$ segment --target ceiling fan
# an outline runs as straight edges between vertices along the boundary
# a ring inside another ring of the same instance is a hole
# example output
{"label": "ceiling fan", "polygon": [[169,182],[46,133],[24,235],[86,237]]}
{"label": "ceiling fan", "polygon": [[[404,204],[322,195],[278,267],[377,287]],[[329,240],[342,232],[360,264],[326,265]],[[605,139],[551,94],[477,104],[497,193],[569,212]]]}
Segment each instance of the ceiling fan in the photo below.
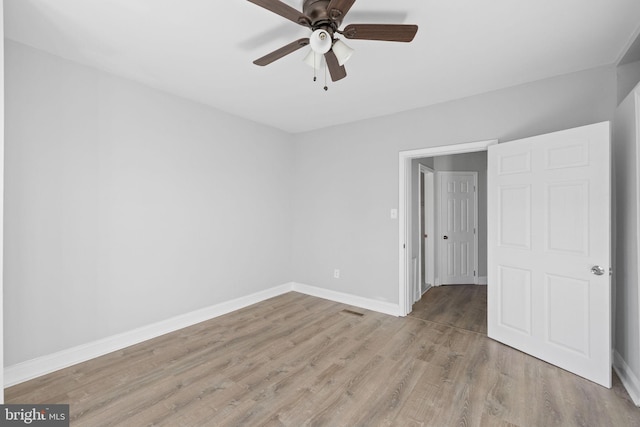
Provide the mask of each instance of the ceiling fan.
{"label": "ceiling fan", "polygon": [[272,52],[254,61],[256,65],[265,66],[305,46],[310,45],[312,49],[304,60],[316,69],[323,57],[333,82],[343,79],[347,75],[344,63],[350,57],[353,50],[336,37],[338,33],[348,39],[354,39],[401,42],[411,42],[418,31],[418,25],[378,24],[349,24],[343,30],[339,29],[344,18],[354,4],[356,0],[304,0],[302,13],[279,0],[247,0],[300,25],[307,27],[313,31],[310,37],[299,39]]}

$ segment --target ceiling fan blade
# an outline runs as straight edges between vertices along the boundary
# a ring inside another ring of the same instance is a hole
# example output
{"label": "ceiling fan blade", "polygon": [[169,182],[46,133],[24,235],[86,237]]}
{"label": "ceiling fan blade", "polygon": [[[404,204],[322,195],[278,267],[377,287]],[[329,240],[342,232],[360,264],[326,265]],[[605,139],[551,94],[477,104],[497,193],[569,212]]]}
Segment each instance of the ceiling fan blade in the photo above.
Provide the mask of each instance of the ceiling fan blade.
{"label": "ceiling fan blade", "polygon": [[327,7],[327,11],[331,19],[338,19],[342,20],[351,8],[355,2],[355,0],[331,0]]}
{"label": "ceiling fan blade", "polygon": [[260,66],[265,66],[295,51],[309,44],[309,38],[301,38],[266,55],[254,61],[253,63]]}
{"label": "ceiling fan blade", "polygon": [[324,56],[331,76],[332,81],[335,82],[344,78],[347,76],[346,70],[344,66],[340,66],[337,58],[333,50],[329,50]]}
{"label": "ceiling fan blade", "polygon": [[404,25],[382,24],[351,24],[346,27],[342,33],[347,39],[359,39],[384,41],[409,42],[413,40],[418,30],[418,25]]}
{"label": "ceiling fan blade", "polygon": [[250,2],[264,8],[285,18],[290,20],[295,23],[305,26],[310,27],[310,19],[302,13],[290,6],[278,0],[247,0]]}

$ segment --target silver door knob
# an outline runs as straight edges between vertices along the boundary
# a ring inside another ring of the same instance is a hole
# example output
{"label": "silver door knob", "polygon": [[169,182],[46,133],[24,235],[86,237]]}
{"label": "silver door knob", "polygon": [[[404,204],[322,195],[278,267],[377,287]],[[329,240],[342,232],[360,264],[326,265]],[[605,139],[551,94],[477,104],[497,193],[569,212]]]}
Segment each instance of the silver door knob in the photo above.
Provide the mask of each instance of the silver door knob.
{"label": "silver door knob", "polygon": [[591,273],[598,276],[604,275],[605,271],[605,270],[603,267],[596,265],[591,268]]}

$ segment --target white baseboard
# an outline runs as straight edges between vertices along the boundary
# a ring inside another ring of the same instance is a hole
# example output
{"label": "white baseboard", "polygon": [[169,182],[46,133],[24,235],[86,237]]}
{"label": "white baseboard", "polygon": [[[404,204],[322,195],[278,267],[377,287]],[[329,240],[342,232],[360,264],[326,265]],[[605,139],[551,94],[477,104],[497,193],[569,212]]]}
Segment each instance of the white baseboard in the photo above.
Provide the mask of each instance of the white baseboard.
{"label": "white baseboard", "polygon": [[294,284],[290,283],[262,291],[243,297],[201,309],[129,331],[92,342],[26,361],[4,368],[4,386],[7,387],[98,357],[189,326],[229,313],[276,296],[291,292]]}
{"label": "white baseboard", "polygon": [[486,285],[488,284],[488,280],[487,276],[479,276],[476,284],[481,285]]}
{"label": "white baseboard", "polygon": [[390,315],[399,316],[399,305],[301,284],[293,282],[201,309],[116,335],[9,366],[4,371],[4,386],[7,387],[95,358],[192,325],[241,309],[259,302],[293,291]]}
{"label": "white baseboard", "polygon": [[394,316],[400,316],[400,310],[399,305],[382,301],[379,301],[340,292],[298,283],[293,283],[293,291],[329,300],[370,310]]}
{"label": "white baseboard", "polygon": [[614,351],[614,361],[613,365],[614,369],[636,406],[640,406],[640,381],[622,357],[617,351]]}

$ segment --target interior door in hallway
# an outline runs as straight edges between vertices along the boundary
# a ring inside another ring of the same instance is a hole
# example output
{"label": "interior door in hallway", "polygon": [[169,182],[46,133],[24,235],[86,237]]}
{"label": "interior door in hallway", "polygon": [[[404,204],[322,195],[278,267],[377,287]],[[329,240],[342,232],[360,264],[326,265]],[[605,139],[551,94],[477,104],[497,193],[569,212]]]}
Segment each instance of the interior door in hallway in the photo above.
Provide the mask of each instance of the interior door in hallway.
{"label": "interior door in hallway", "polygon": [[438,276],[441,285],[458,284],[472,284],[476,283],[477,256],[477,172],[437,172],[439,181],[439,238],[440,242],[439,255],[440,262]]}
{"label": "interior door in hallway", "polygon": [[583,127],[496,145],[489,148],[488,169],[488,331],[489,337],[605,386],[611,387],[611,322],[610,245],[610,131],[609,122]]}

